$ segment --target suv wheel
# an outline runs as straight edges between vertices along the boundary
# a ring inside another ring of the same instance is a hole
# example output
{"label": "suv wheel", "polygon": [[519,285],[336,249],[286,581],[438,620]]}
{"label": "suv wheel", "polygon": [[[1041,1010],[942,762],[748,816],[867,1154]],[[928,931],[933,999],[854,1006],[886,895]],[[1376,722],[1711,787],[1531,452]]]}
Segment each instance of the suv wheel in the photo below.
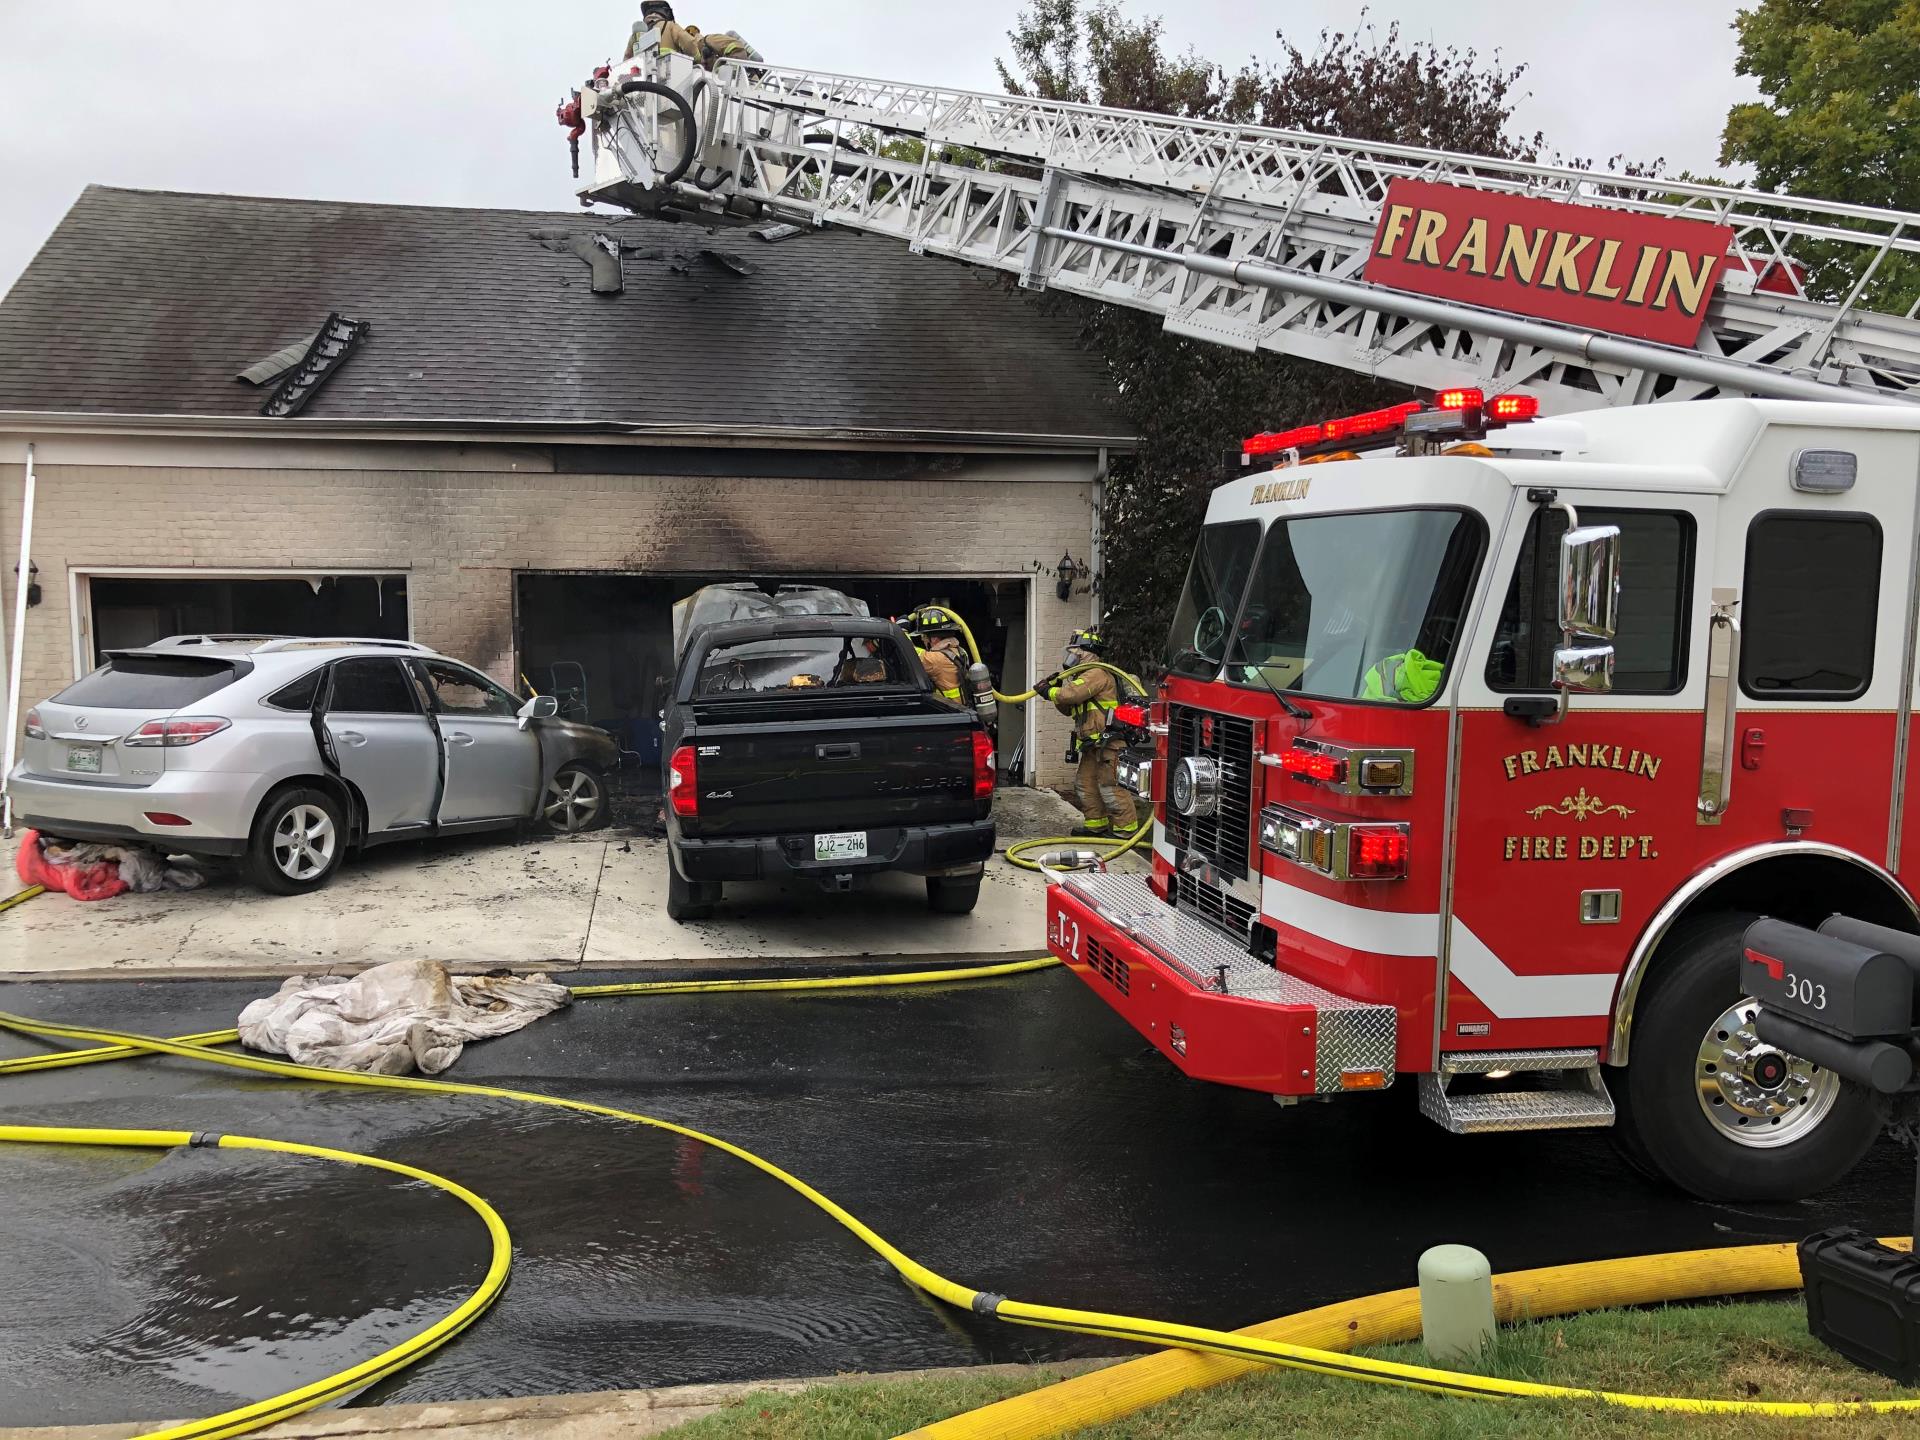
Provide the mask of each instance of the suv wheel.
{"label": "suv wheel", "polygon": [[548,784],[542,800],[541,819],[553,831],[560,834],[574,834],[601,827],[607,823],[610,804],[605,780],[596,769],[581,763],[573,763],[562,767]]}
{"label": "suv wheel", "polygon": [[304,893],[322,887],[333,877],[343,857],[347,841],[346,824],[336,799],[321,790],[301,787],[282,791],[268,800],[256,818],[244,863],[247,878],[260,888],[282,894]]}

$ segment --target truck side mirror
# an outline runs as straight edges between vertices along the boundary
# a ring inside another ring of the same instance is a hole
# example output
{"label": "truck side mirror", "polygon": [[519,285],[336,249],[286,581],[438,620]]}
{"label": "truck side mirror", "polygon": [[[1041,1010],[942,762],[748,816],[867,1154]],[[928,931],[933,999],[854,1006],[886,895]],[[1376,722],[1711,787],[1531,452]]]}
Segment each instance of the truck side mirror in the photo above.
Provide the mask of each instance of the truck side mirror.
{"label": "truck side mirror", "polygon": [[556,697],[548,695],[537,695],[525,702],[518,710],[519,728],[524,730],[530,721],[554,718],[558,713],[559,705]]}
{"label": "truck side mirror", "polygon": [[1560,546],[1560,588],[1558,622],[1563,634],[1587,636],[1599,641],[1611,641],[1616,633],[1620,587],[1621,530],[1615,525],[1573,527],[1563,535]]}
{"label": "truck side mirror", "polygon": [[1616,525],[1572,527],[1561,538],[1558,622],[1564,640],[1553,659],[1553,683],[1561,692],[1605,693],[1611,690],[1615,658],[1613,639],[1617,628],[1620,585],[1621,532]]}

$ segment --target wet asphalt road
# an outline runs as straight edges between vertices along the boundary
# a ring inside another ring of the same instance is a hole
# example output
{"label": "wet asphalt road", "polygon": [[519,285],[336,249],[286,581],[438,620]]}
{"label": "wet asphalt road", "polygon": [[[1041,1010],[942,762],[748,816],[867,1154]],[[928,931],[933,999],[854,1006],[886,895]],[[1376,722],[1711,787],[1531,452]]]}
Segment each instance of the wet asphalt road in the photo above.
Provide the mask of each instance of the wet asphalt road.
{"label": "wet asphalt road", "polygon": [[[1839,1190],[1800,1206],[1707,1205],[1652,1186],[1618,1164],[1604,1134],[1449,1137],[1417,1115],[1412,1088],[1283,1111],[1264,1097],[1187,1083],[1068,974],[1046,973],[937,990],[591,1001],[465,1053],[450,1078],[544,1090],[661,1115],[740,1142],[813,1182],[922,1261],[964,1283],[1032,1299],[1230,1327],[1411,1281],[1416,1255],[1441,1240],[1477,1245],[1502,1269],[1671,1249],[1791,1239],[1835,1222],[1902,1230],[1911,1197],[1906,1156],[1884,1145]],[[10,1122],[225,1130],[364,1150],[426,1167],[470,1185],[501,1209],[516,1239],[513,1281],[499,1305],[454,1344],[362,1398],[362,1403],[502,1396],[1108,1353],[1116,1346],[956,1313],[916,1294],[824,1214],[740,1161],[659,1132],[505,1102],[382,1094],[254,1079],[162,1059],[0,1079],[0,1110]],[[481,1228],[457,1202],[414,1184],[318,1161],[220,1151],[146,1152],[0,1146],[0,1426],[198,1415],[308,1381],[363,1357],[451,1307],[482,1273]],[[220,1027],[268,982],[0,984],[0,1009],[164,1035]],[[37,1049],[0,1035],[0,1055]]]}

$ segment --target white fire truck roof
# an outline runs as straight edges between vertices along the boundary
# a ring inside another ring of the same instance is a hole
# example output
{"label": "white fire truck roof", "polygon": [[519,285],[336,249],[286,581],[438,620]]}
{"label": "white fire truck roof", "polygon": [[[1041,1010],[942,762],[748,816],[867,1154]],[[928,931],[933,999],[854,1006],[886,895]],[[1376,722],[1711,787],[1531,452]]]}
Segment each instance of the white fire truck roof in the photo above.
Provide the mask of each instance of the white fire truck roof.
{"label": "white fire truck roof", "polygon": [[1208,510],[1209,522],[1432,503],[1443,496],[1464,503],[1493,503],[1491,491],[1540,486],[1670,493],[1727,493],[1757,440],[1767,429],[1920,431],[1920,407],[1739,398],[1588,411],[1517,424],[1491,432],[1484,442],[1493,457],[1399,457],[1386,450],[1357,460],[1257,471],[1217,489]]}

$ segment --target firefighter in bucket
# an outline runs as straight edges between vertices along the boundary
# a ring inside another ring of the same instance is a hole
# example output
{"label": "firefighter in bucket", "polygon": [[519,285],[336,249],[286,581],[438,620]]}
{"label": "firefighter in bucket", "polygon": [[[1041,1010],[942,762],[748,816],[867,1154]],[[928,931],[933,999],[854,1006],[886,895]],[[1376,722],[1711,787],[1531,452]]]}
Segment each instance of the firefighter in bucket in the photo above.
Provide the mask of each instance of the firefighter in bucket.
{"label": "firefighter in bucket", "polygon": [[[1106,669],[1095,667],[1049,687],[1045,694],[1061,713],[1073,719],[1077,760],[1076,787],[1084,822],[1073,830],[1073,836],[1129,839],[1140,826],[1133,796],[1118,784],[1116,761],[1126,742],[1114,724],[1114,712],[1122,702],[1119,680]],[[1081,630],[1070,637],[1063,658],[1063,671],[1097,661],[1106,646],[1096,630]]]}

